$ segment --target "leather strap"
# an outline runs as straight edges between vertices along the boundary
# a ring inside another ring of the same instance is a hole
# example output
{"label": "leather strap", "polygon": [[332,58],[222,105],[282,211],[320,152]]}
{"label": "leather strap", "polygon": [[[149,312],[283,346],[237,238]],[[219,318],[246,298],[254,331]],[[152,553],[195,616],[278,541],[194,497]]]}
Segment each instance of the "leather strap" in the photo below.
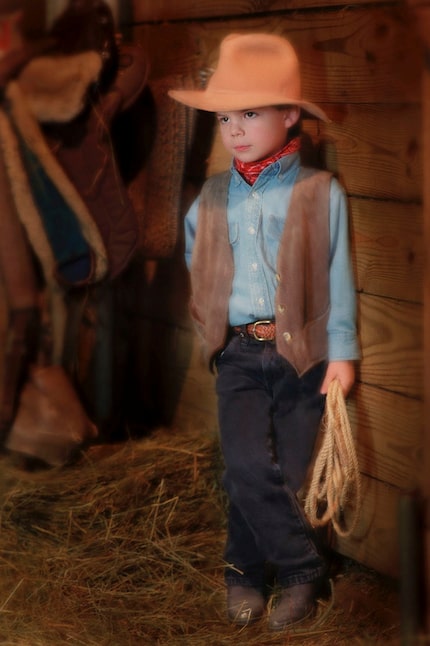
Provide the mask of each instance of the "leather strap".
{"label": "leather strap", "polygon": [[233,330],[235,334],[241,334],[260,341],[274,341],[276,336],[276,324],[274,321],[262,320],[239,326],[233,326]]}

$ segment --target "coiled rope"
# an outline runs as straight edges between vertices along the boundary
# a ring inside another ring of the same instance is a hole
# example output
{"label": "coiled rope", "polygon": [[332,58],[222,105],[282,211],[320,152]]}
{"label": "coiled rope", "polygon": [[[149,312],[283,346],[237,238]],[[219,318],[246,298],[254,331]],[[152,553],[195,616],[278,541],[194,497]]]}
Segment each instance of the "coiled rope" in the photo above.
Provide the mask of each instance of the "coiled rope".
{"label": "coiled rope", "polygon": [[[327,394],[325,411],[322,419],[321,430],[323,437],[314,465],[308,491],[305,498],[304,509],[309,520],[313,526],[322,526],[332,522],[333,527],[337,534],[343,537],[349,536],[353,532],[359,517],[361,505],[361,480],[354,440],[352,434],[345,401],[339,380],[335,379],[330,383]],[[348,506],[348,526],[346,523],[345,512]]]}

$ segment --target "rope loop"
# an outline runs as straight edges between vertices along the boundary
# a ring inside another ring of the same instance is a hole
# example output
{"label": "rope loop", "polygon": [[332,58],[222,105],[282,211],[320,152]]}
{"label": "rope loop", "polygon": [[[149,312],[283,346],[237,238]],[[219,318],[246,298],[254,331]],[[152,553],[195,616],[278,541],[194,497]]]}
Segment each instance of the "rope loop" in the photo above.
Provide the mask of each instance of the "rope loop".
{"label": "rope loop", "polygon": [[[327,394],[325,411],[322,419],[321,430],[323,437],[321,445],[316,458],[309,487],[304,504],[305,512],[309,520],[314,527],[327,525],[331,520],[334,529],[339,536],[346,537],[352,533],[357,523],[361,506],[361,480],[358,462],[350,425],[345,401],[339,380],[335,379],[330,383]],[[351,513],[348,527],[345,521],[345,513],[347,506]]]}

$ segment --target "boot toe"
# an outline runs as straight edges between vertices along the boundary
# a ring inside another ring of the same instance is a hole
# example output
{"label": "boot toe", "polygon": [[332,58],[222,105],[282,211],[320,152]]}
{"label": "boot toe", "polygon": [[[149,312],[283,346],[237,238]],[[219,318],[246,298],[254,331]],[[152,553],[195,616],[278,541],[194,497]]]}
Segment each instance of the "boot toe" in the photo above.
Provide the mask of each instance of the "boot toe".
{"label": "boot toe", "polygon": [[282,630],[314,615],[316,608],[315,587],[315,583],[308,583],[293,586],[282,591],[279,601],[269,617],[269,627],[271,630],[278,631]]}
{"label": "boot toe", "polygon": [[260,591],[251,587],[236,585],[238,586],[229,586],[227,594],[227,603],[228,617],[231,622],[241,626],[244,626],[257,620],[263,615],[265,606],[264,597]]}

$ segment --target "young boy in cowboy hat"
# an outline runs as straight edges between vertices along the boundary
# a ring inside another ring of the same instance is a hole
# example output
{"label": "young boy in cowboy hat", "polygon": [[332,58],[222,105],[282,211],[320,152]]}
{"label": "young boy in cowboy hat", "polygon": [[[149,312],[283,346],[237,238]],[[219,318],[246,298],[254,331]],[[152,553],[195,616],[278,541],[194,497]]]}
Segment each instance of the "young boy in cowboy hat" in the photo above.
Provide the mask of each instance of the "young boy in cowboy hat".
{"label": "young boy in cowboy hat", "polygon": [[340,185],[329,173],[301,167],[299,127],[301,112],[328,121],[322,109],[302,98],[298,57],[290,43],[280,36],[258,33],[227,36],[222,43],[217,67],[204,90],[171,90],[170,97],[189,106],[216,113],[222,140],[233,159],[230,171],[208,178],[186,217],[186,258],[192,280],[191,313],[217,371],[216,384],[221,445],[225,464],[224,485],[229,498],[228,533],[225,553],[228,617],[242,626],[264,615],[267,565],[276,570],[276,580],[281,589],[279,601],[268,617],[271,630],[280,630],[312,614],[325,567],[312,530],[297,499],[310,462],[329,383],[337,377],[346,396],[354,381],[354,360],[359,358],[355,321],[355,294],[348,241],[346,197]]}

